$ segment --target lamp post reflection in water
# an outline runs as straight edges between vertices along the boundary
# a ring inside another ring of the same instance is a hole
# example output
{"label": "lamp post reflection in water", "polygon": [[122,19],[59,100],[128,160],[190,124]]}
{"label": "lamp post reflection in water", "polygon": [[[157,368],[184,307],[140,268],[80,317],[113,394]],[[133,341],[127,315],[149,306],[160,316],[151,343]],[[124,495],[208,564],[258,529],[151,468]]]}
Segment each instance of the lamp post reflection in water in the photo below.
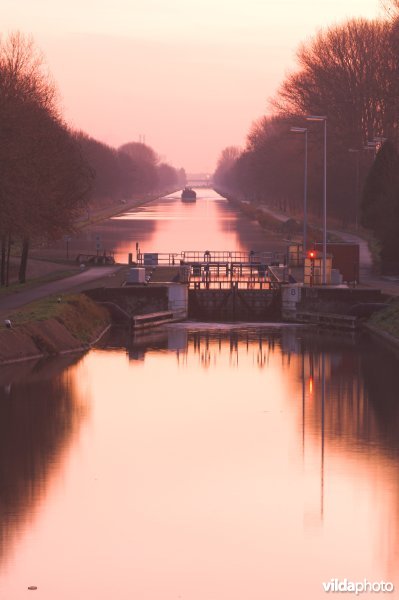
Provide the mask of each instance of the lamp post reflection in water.
{"label": "lamp post reflection in water", "polygon": [[325,440],[325,354],[322,350],[321,359],[321,518],[323,521],[324,511],[324,462]]}

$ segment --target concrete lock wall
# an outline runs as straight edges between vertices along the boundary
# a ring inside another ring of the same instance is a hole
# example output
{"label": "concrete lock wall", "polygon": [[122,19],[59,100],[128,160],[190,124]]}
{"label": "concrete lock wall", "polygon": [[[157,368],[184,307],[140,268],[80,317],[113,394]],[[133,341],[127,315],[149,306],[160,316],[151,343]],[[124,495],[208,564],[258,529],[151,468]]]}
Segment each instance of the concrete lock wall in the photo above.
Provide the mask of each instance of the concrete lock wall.
{"label": "concrete lock wall", "polygon": [[183,317],[187,317],[188,307],[188,290],[187,286],[178,284],[172,284],[168,286],[168,310],[172,311],[175,315],[179,315]]}
{"label": "concrete lock wall", "polygon": [[[114,304],[130,316],[170,310],[169,307],[168,286],[151,287],[141,286],[131,287],[109,288],[97,288],[84,292],[95,301],[109,306],[110,310]],[[114,314],[117,316],[117,309]]]}
{"label": "concrete lock wall", "polygon": [[297,305],[297,309],[303,311],[310,311],[322,313],[347,314],[349,309],[357,304],[368,303],[380,303],[384,301],[384,297],[380,290],[355,288],[339,288],[317,287],[302,287],[301,298]]}
{"label": "concrete lock wall", "polygon": [[279,318],[281,310],[280,303],[280,295],[278,291],[272,290],[239,290],[234,288],[227,290],[189,290],[189,310],[188,314],[189,318],[202,319],[212,321],[220,320],[225,321],[243,321],[272,320]]}
{"label": "concrete lock wall", "polygon": [[296,315],[297,307],[301,300],[302,284],[294,284],[290,285],[282,286],[282,315],[283,319],[288,320],[296,320]]}

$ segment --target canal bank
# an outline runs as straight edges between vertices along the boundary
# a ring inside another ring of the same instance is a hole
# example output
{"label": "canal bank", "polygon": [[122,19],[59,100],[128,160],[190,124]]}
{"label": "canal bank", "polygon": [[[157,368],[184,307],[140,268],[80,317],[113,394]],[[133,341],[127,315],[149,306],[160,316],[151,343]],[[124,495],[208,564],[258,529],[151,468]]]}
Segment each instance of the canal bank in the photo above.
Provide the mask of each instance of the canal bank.
{"label": "canal bank", "polygon": [[[185,306],[185,314],[178,317],[214,321],[276,321],[280,320],[309,322],[318,325],[336,326],[339,314],[341,323],[356,323],[356,315],[345,318],[355,305],[381,304],[387,301],[378,290],[320,288],[286,287],[282,298],[280,286],[270,289],[253,289],[254,276],[260,286],[265,285],[263,260],[255,265],[253,258],[256,254],[254,250],[246,250],[251,271],[246,285],[248,289],[238,288],[243,282],[228,283],[229,289],[206,289],[209,277],[214,277],[212,270],[223,271],[223,261],[213,264],[215,259],[214,252],[202,252],[203,265],[195,264],[193,268],[200,269],[200,276],[196,278],[196,288],[188,290],[188,301]],[[156,251],[167,237],[173,247],[177,239],[183,239],[191,219],[194,227],[192,237],[205,240],[203,247],[216,247],[206,243],[220,238],[235,243],[235,247],[243,249],[242,235],[248,249],[249,243],[258,248],[268,234],[246,218],[237,218],[236,212],[231,210],[226,200],[206,190],[203,197],[198,195],[197,206],[184,206],[176,196],[167,197],[142,211],[126,212],[121,219],[109,220],[109,225],[122,234],[126,231],[126,225],[135,230],[139,239],[141,230],[147,231],[147,222],[154,224],[154,217],[159,216],[158,226],[162,225],[159,236],[143,242],[144,250]],[[171,282],[158,274],[161,269],[152,269],[150,285],[122,287],[123,277],[117,267],[98,267],[62,281],[63,293],[73,284],[79,292],[87,289],[88,285],[81,285],[81,279],[92,277],[90,287],[94,288],[91,297],[112,313],[109,320],[123,320],[130,323],[135,316],[163,313],[173,310],[170,297]],[[68,342],[59,329],[59,343],[53,340],[44,349],[45,353],[61,352],[68,348],[82,348],[79,338]],[[12,304],[21,305],[24,301],[22,292],[13,298],[3,298],[1,304],[9,310],[12,319]],[[229,258],[226,263],[229,273],[228,278],[241,269]],[[96,283],[95,278],[102,268],[109,275]],[[61,285],[61,281],[48,286],[46,293],[57,293],[55,287]],[[269,249],[275,248],[275,236],[265,241]],[[218,236],[208,236],[210,228],[216,224]],[[33,355],[35,349],[29,346],[24,355]],[[287,245],[279,235],[280,250]],[[26,343],[21,342],[16,351],[21,352]],[[300,296],[300,301],[296,303],[293,291]],[[58,326],[53,324],[50,328],[53,332]],[[170,234],[165,237],[164,227]],[[89,341],[95,338],[96,330]],[[3,311],[4,318],[10,316]],[[158,275],[158,285],[154,283]],[[30,325],[35,326],[35,318]],[[379,328],[378,322],[373,328]],[[133,243],[128,250],[133,250]]]}
{"label": "canal bank", "polygon": [[3,326],[0,330],[0,364],[4,364],[42,357],[59,355],[87,350],[107,331],[111,324],[111,319],[108,311],[91,300],[84,293],[65,297],[61,299],[52,296],[27,305],[19,311],[14,312],[9,322],[10,326]]}
{"label": "canal bank", "polygon": [[[382,346],[360,336],[324,331],[321,335],[316,327],[186,322],[168,325],[133,336],[124,326],[114,330],[88,352],[6,366],[0,369],[0,469],[3,474],[0,587],[5,598],[22,599],[33,584],[43,600],[82,598],[108,599],[110,593],[119,600],[169,598],[249,600],[300,598],[319,600],[324,595],[321,583],[342,572],[355,579],[398,581],[398,489],[396,484],[399,465],[399,406],[397,400],[397,358]],[[144,252],[188,248],[239,248],[249,252],[259,230],[259,248],[265,235],[256,224],[242,218],[238,225],[226,202],[198,197],[196,206],[180,205],[178,201],[141,214],[141,219],[123,220],[131,238],[150,229],[145,216],[152,212],[152,236],[145,240]],[[251,233],[244,243],[237,233],[238,227]],[[206,287],[206,270],[195,282]],[[154,285],[150,282],[136,293],[144,295]],[[217,203],[223,217],[215,220]]]}
{"label": "canal bank", "polygon": [[378,290],[311,288],[289,285],[273,290],[240,290],[234,287],[228,290],[196,289],[188,290],[186,285],[175,283],[146,285],[92,288],[83,293],[62,297],[51,296],[30,304],[12,314],[11,329],[2,324],[0,331],[0,364],[87,350],[114,324],[121,326],[131,334],[135,329],[150,328],[170,322],[187,320],[214,322],[258,322],[260,326],[278,322],[307,324],[321,330],[335,329],[351,332],[365,330],[395,350],[399,349],[399,302],[393,302],[369,319],[355,314],[354,307],[366,308],[387,300]]}

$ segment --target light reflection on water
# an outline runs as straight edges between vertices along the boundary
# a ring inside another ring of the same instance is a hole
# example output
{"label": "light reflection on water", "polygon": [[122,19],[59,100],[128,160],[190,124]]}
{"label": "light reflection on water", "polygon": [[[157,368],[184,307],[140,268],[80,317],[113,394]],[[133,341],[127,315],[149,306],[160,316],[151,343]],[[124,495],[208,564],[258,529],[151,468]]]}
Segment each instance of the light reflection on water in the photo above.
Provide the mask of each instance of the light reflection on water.
{"label": "light reflection on water", "polygon": [[[363,341],[357,344],[349,338],[317,336],[303,328],[184,324],[155,330],[132,341],[117,332],[109,338],[107,347],[90,352],[75,364],[49,374],[44,363],[20,379],[10,372],[0,371],[3,438],[27,441],[16,445],[14,462],[9,466],[10,448],[3,446],[2,488],[9,505],[0,525],[3,547],[0,586],[4,598],[20,599],[30,584],[38,585],[37,596],[46,599],[83,598],[224,600],[304,598],[314,600],[325,597],[320,584],[334,577],[355,580],[397,579],[399,491],[398,487],[399,413],[395,391],[397,363],[393,357]],[[30,406],[30,420],[18,418]]]}
{"label": "light reflection on water", "polygon": [[[173,253],[188,250],[221,250],[236,251],[253,249],[257,251],[285,251],[287,242],[281,239],[281,235],[266,233],[257,222],[242,217],[227,200],[211,189],[198,189],[196,203],[183,203],[180,198],[180,194],[172,194],[127,211],[122,214],[102,222],[98,222],[79,231],[71,238],[68,248],[69,256],[74,258],[80,254],[93,254],[113,251],[117,262],[127,263],[129,252],[134,254],[137,242],[142,252]],[[41,248],[38,254],[42,257],[47,255],[52,258],[56,256],[61,258],[66,256],[66,240],[60,240],[47,249]]]}
{"label": "light reflection on water", "polygon": [[[99,234],[104,240],[111,237],[116,259],[124,263],[129,252],[134,252],[136,241],[142,252],[168,253],[195,250],[203,251],[207,249],[224,251],[272,251],[277,252],[286,251],[287,242],[281,239],[281,235],[265,232],[256,221],[245,218],[224,198],[211,189],[197,189],[197,200],[194,204],[181,202],[180,194],[171,194],[139,208],[127,212],[110,220],[105,224],[91,228],[91,235]],[[118,238],[109,235],[111,231],[119,233]]]}

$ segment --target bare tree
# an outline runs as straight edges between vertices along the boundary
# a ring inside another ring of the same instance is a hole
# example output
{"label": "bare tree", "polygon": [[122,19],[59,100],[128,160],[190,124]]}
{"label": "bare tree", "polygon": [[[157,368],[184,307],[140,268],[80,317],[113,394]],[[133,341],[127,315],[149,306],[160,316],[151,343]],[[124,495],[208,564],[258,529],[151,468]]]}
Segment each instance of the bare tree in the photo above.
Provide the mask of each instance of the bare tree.
{"label": "bare tree", "polygon": [[26,268],[30,239],[57,235],[71,227],[78,210],[86,199],[90,183],[90,173],[80,154],[79,147],[60,118],[57,106],[55,88],[44,68],[40,55],[35,49],[32,41],[16,33],[0,44],[0,226],[2,255],[1,260],[1,283],[8,285],[10,250],[13,242],[18,241],[22,247],[22,256],[19,281],[25,281]]}
{"label": "bare tree", "polygon": [[348,143],[360,145],[376,134],[391,136],[396,135],[397,125],[394,101],[395,97],[396,73],[391,51],[390,29],[384,21],[351,20],[344,24],[319,33],[311,42],[301,46],[298,52],[299,69],[285,80],[274,103],[280,113],[294,115],[301,114],[320,114],[327,115],[335,133]]}

